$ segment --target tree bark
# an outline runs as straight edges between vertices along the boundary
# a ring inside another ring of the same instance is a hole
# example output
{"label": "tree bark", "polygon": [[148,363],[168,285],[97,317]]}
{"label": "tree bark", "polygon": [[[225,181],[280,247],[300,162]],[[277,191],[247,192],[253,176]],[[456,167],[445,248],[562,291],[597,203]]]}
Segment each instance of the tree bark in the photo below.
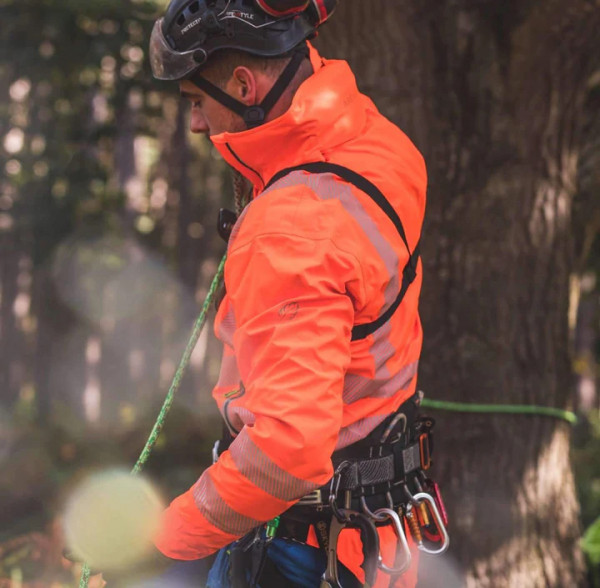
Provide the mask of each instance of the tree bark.
{"label": "tree bark", "polygon": [[[425,273],[421,307],[425,330],[420,385],[431,398],[476,403],[533,404],[563,408],[571,405],[573,385],[569,359],[569,278],[574,269],[571,211],[576,185],[582,108],[588,79],[598,52],[599,8],[598,2],[546,0],[511,1],[429,0],[425,2],[370,0],[345,0],[319,39],[324,55],[350,60],[362,90],[413,139],[427,160],[430,179],[428,210],[422,245]],[[570,429],[566,423],[548,417],[438,414],[434,476],[441,481],[451,518],[452,545],[448,560],[459,569],[457,584],[480,588],[585,586],[583,559],[578,547],[579,513],[569,458]],[[436,575],[432,558],[422,564],[423,586],[450,586],[446,570]]]}

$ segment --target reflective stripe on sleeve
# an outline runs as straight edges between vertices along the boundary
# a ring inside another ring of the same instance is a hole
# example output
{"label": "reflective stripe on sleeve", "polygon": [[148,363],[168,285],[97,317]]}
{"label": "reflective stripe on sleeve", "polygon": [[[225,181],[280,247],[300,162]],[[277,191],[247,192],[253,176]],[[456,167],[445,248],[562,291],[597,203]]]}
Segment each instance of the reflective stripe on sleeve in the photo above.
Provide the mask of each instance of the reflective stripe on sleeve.
{"label": "reflective stripe on sleeve", "polygon": [[277,499],[288,502],[298,499],[315,489],[320,485],[300,479],[287,472],[272,461],[251,439],[246,430],[242,430],[229,450],[233,461],[238,471],[256,486]]}
{"label": "reflective stripe on sleeve", "polygon": [[213,482],[208,470],[199,480],[194,488],[193,493],[195,503],[198,509],[201,513],[212,525],[226,533],[238,536],[244,535],[254,528],[262,524],[263,522],[242,515],[230,507],[222,498],[218,492]]}

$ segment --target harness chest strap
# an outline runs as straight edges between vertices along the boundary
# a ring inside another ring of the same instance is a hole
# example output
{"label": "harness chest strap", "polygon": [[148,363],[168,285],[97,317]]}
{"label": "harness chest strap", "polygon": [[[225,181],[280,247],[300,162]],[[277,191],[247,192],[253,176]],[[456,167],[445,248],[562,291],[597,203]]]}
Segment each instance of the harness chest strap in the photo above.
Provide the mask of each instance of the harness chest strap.
{"label": "harness chest strap", "polygon": [[409,255],[408,261],[402,272],[402,282],[400,290],[395,300],[380,317],[370,323],[355,325],[352,331],[352,341],[364,339],[376,331],[389,321],[400,305],[409,287],[416,277],[418,261],[420,257],[420,239],[412,253],[409,245],[403,225],[396,211],[378,187],[365,177],[344,166],[327,162],[313,162],[291,167],[280,171],[270,180],[265,189],[267,189],[286,176],[295,171],[304,171],[316,174],[330,173],[336,175],[365,193],[376,203],[392,222],[406,247]]}

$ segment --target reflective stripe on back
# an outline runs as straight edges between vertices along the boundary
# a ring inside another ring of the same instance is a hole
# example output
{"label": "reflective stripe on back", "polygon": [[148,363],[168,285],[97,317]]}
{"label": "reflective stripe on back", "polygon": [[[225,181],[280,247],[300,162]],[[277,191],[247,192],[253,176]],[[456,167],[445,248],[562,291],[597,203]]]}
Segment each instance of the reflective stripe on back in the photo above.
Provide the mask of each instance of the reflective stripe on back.
{"label": "reflective stripe on back", "polygon": [[[388,322],[402,302],[408,288],[415,278],[418,260],[420,256],[419,245],[411,252],[401,220],[395,210],[379,189],[371,182],[363,176],[343,166],[326,162],[314,162],[305,164],[280,171],[269,182],[263,194],[275,186],[282,187],[287,185],[302,184],[308,185],[322,198],[326,198],[326,193],[320,193],[311,186],[313,176],[321,174],[332,174],[344,180],[369,196],[383,211],[393,223],[408,251],[409,259],[402,273],[403,277],[402,284],[396,297],[379,318],[370,323],[355,325],[352,331],[352,341],[363,339],[376,331]],[[373,241],[373,235],[365,230],[369,238]],[[395,269],[391,275],[397,280]],[[286,182],[291,176],[293,174],[292,182]],[[301,173],[308,171],[308,175]],[[300,171],[300,175],[295,174]],[[339,181],[337,187],[339,191]]]}

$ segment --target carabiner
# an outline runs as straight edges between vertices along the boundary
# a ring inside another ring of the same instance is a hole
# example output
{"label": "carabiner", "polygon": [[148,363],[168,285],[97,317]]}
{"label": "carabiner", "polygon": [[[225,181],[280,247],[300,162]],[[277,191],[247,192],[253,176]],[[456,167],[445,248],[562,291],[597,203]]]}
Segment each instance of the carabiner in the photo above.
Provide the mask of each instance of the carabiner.
{"label": "carabiner", "polygon": [[360,502],[362,513],[376,522],[382,522],[387,520],[388,516],[378,516],[377,512],[372,512],[369,508],[366,502],[364,495],[360,497]]}
{"label": "carabiner", "polygon": [[328,502],[336,519],[342,523],[348,523],[349,518],[344,509],[340,509],[337,504],[337,500],[341,479],[341,475],[344,469],[350,465],[351,465],[349,461],[343,461],[336,469],[330,483],[330,490]]}
{"label": "carabiner", "polygon": [[432,496],[435,501],[445,526],[448,527],[448,516],[440,489],[438,484],[429,478],[427,478],[423,472],[419,470],[419,477],[421,480],[423,486],[423,490]]}
{"label": "carabiner", "polygon": [[380,508],[374,514],[392,521],[398,540],[395,561],[403,554],[404,563],[399,567],[389,567],[383,563],[381,556],[379,558],[378,568],[388,575],[399,575],[404,573],[410,566],[412,561],[412,557],[402,522],[399,515],[393,509],[385,508]]}
{"label": "carabiner", "polygon": [[320,588],[342,588],[339,578],[338,570],[337,546],[340,533],[345,528],[350,518],[346,512],[344,512],[344,520],[340,520],[337,516],[332,517],[329,533],[329,537],[327,549],[327,566],[321,578]]}
{"label": "carabiner", "polygon": [[396,443],[406,431],[407,425],[407,416],[403,413],[398,413],[391,422],[385,430],[379,442],[380,444],[384,444],[388,439],[389,436],[398,423],[398,422],[402,421],[403,423],[402,431],[396,434],[396,436],[394,440],[389,443],[392,444]]}
{"label": "carabiner", "polygon": [[445,552],[449,548],[450,541],[448,533],[434,499],[428,494],[424,492],[420,492],[413,497],[415,501],[419,504],[426,502],[433,517],[442,540],[441,545],[438,549],[432,549],[423,544],[418,545],[420,550],[430,554],[440,554]]}
{"label": "carabiner", "polygon": [[[429,514],[427,510],[427,507],[423,501],[418,504],[419,511],[419,515],[423,525],[426,527],[430,525],[431,521],[430,520]],[[424,491],[423,487],[417,478],[415,478],[414,483],[419,493],[423,493]]]}

